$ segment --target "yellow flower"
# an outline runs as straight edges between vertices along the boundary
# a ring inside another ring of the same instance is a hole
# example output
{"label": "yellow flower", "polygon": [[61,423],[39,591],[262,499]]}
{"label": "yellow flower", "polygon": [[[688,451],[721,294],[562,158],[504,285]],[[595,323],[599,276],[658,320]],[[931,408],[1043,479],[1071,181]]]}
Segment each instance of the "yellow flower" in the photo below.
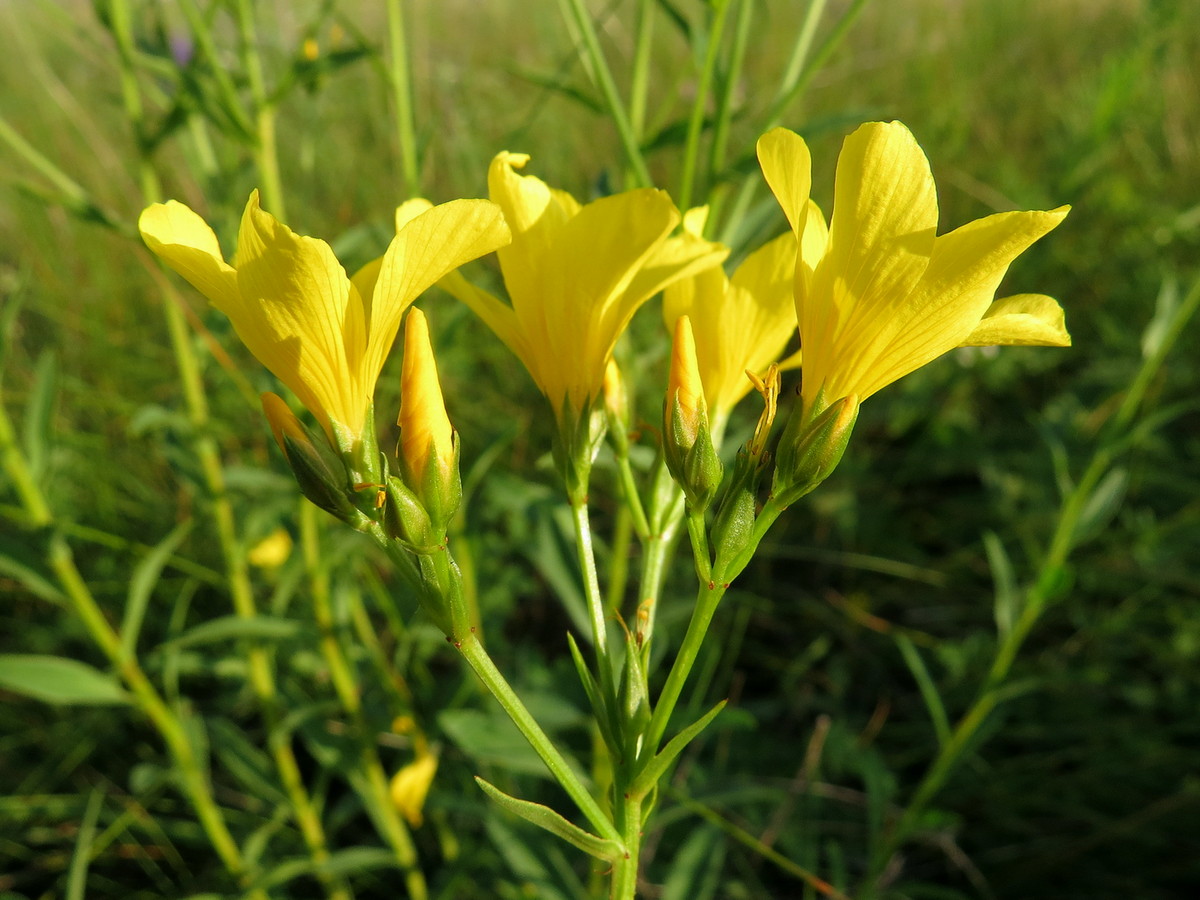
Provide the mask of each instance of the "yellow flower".
{"label": "yellow flower", "polygon": [[290,556],[293,545],[292,539],[286,529],[280,527],[254,545],[247,554],[247,559],[250,564],[265,569],[275,569],[283,565]]}
{"label": "yellow flower", "polygon": [[679,221],[679,213],[665,192],[649,189],[628,191],[582,205],[564,191],[552,189],[538,178],[517,174],[530,157],[502,151],[489,168],[489,196],[501,206],[514,238],[498,255],[511,306],[473,286],[457,274],[443,280],[441,285],[472,308],[523,362],[557,414],[582,412],[602,391],[605,369],[616,341],[640,305],[671,282],[712,263],[724,254],[703,242],[667,238]]}
{"label": "yellow flower", "polygon": [[[673,328],[681,315],[689,316],[707,403],[711,413],[714,442],[718,442],[731,409],[755,386],[746,371],[761,374],[777,361],[797,326],[793,288],[797,243],[791,233],[778,237],[748,256],[729,278],[719,263],[668,286],[663,293],[663,313],[667,328]],[[817,238],[824,228],[824,221],[815,204],[808,200],[810,230],[802,251],[814,264],[825,247]],[[683,219],[686,230],[698,237],[703,228],[708,208],[690,209]],[[798,365],[798,358],[790,358],[784,365]]]}
{"label": "yellow flower", "polygon": [[427,751],[419,754],[414,761],[401,768],[393,777],[390,784],[390,792],[393,803],[412,827],[419,827],[423,821],[423,807],[438,766],[438,757]]}
{"label": "yellow flower", "polygon": [[256,190],[245,207],[232,266],[224,260],[214,232],[195,212],[177,201],[149,206],[139,218],[139,228],[148,247],[200,291],[231,320],[239,336],[253,354],[288,387],[318,419],[334,444],[339,429],[352,444],[361,436],[377,378],[396,335],[404,311],[418,295],[451,270],[506,243],[510,237],[497,206],[485,200],[457,200],[428,209],[410,218],[392,241],[385,255],[349,279],[327,243],[298,235],[260,208]]}
{"label": "yellow flower", "polygon": [[[938,212],[935,188],[928,161],[908,129],[896,122],[864,124],[845,140],[838,162],[833,215],[827,238],[820,234],[814,243],[827,243],[814,266],[806,249],[795,267],[795,296],[803,356],[802,394],[807,407],[821,395],[825,404],[853,394],[861,400],[959,345],[1002,344],[1069,346],[1059,303],[1041,294],[992,300],[1009,264],[1025,249],[1060,223],[1069,210],[999,212],[937,237]],[[808,243],[813,225],[807,214],[811,174],[809,151],[799,135],[777,128],[758,140],[758,156],[765,176],[799,240]]]}

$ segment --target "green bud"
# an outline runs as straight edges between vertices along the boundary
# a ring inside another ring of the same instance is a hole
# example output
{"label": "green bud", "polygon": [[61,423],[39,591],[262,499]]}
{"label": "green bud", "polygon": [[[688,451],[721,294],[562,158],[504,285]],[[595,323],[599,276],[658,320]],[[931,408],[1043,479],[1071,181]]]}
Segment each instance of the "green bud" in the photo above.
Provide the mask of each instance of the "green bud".
{"label": "green bud", "polygon": [[833,472],[841,460],[856,422],[859,408],[857,395],[849,395],[823,409],[821,396],[809,410],[800,404],[794,409],[779,443],[772,486],[772,495],[781,506],[789,505],[814,489]]}
{"label": "green bud", "polygon": [[424,505],[400,478],[388,475],[386,479],[387,502],[384,507],[384,528],[389,537],[402,541],[415,552],[427,551],[440,545],[444,533],[436,530]]}

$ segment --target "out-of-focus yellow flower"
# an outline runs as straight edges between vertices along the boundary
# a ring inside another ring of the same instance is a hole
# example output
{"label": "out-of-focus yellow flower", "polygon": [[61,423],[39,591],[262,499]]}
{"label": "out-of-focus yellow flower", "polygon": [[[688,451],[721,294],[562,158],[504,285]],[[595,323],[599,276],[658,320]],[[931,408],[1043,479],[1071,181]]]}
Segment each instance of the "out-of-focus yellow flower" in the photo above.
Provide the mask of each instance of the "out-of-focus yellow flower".
{"label": "out-of-focus yellow flower", "polygon": [[[665,288],[663,298],[663,314],[667,327],[673,329],[679,317],[687,314],[691,321],[699,369],[712,422],[714,441],[718,443],[731,409],[755,386],[746,372],[763,373],[778,359],[797,326],[793,289],[797,242],[794,236],[786,233],[764,245],[745,259],[730,278],[719,263]],[[815,204],[807,200],[810,229],[803,250],[814,265],[824,248],[824,242],[817,239],[825,224]],[[684,217],[685,228],[698,238],[704,226],[708,208],[691,209]],[[784,365],[798,365],[798,358],[790,358]]]}
{"label": "out-of-focus yellow flower", "polygon": [[441,285],[472,308],[523,362],[557,414],[581,412],[601,394],[606,365],[616,341],[639,306],[665,286],[722,258],[724,251],[702,242],[667,238],[681,217],[668,196],[660,190],[642,189],[619,193],[583,206],[565,191],[553,189],[536,177],[517,174],[530,157],[504,151],[496,156],[489,169],[489,196],[502,207],[514,240],[498,254],[511,306],[473,286],[457,274],[443,280]]}
{"label": "out-of-focus yellow flower", "polygon": [[287,530],[280,527],[252,547],[247,554],[247,558],[251,565],[266,569],[272,569],[277,568],[287,561],[292,550],[293,542]]}
{"label": "out-of-focus yellow flower", "polygon": [[419,827],[423,821],[423,807],[438,767],[438,757],[427,750],[418,754],[415,760],[401,768],[391,779],[390,788],[391,800],[398,810],[413,827]]}
{"label": "out-of-focus yellow flower", "polygon": [[796,265],[795,295],[803,360],[802,394],[807,407],[821,395],[824,405],[854,394],[861,400],[957,346],[985,344],[1070,345],[1059,303],[1041,294],[992,300],[1013,259],[1061,222],[1069,210],[999,212],[937,237],[938,211],[935,188],[928,161],[906,126],[895,122],[864,124],[845,140],[838,162],[833,215],[827,238],[809,215],[810,153],[801,137],[778,128],[759,138],[758,157],[767,181],[786,214],[797,239],[808,244],[812,228],[817,230],[817,243],[827,243],[814,266],[806,247]]}
{"label": "out-of-focus yellow flower", "polygon": [[376,382],[405,310],[420,293],[455,268],[506,243],[510,237],[498,207],[486,200],[457,200],[427,209],[409,218],[392,241],[385,255],[349,279],[326,242],[298,235],[260,208],[257,190],[247,203],[240,227],[237,251],[232,266],[224,260],[215,234],[199,215],[177,201],[149,206],[139,218],[139,228],[148,247],[200,291],[231,320],[239,336],[254,355],[300,398],[336,444],[335,423],[352,443],[361,435]]}

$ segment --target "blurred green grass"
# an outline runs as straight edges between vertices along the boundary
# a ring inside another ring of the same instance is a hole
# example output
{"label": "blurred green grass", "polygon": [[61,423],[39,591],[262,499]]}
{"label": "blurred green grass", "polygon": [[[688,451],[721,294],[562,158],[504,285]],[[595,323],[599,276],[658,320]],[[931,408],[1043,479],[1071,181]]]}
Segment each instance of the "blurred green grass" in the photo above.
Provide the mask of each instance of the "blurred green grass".
{"label": "blurred green grass", "polygon": [[[730,640],[711,658],[711,696],[733,696],[739,710],[705,743],[682,788],[754,834],[775,833],[778,851],[828,877],[872,840],[871,797],[898,803],[934,747],[926,713],[889,632],[907,628],[922,649],[948,704],[959,710],[984,672],[992,636],[991,576],[980,535],[994,530],[1021,571],[1039,556],[1058,500],[1054,454],[1076,467],[1134,371],[1164,282],[1195,279],[1200,251],[1200,36],[1189,0],[1070,0],[967,3],[872,2],[784,122],[811,138],[817,199],[828,209],[838,143],[853,123],[878,117],[905,121],[932,159],[945,229],[997,209],[1074,206],[1064,226],[1022,258],[1005,289],[1044,291],[1062,300],[1075,341],[1073,349],[956,353],[870,402],[840,473],[791,517],[723,614]],[[991,726],[990,740],[938,800],[929,840],[907,852],[906,897],[1178,898],[1200,883],[1200,850],[1191,834],[1200,795],[1194,761],[1198,725],[1200,444],[1194,412],[1151,435],[1130,455],[1121,501],[1074,560],[1072,592],[1045,617],[1017,666],[1024,691]],[[52,359],[55,393],[47,408],[39,476],[64,520],[110,537],[76,535],[75,554],[99,598],[117,610],[140,545],[151,545],[204,503],[156,288],[135,243],[37,196],[47,183],[14,155],[0,149],[0,292],[21,310],[4,369],[4,401],[13,415],[37,400]],[[531,171],[582,196],[621,181],[621,148],[608,120],[571,95],[591,91],[554,3],[412,3],[410,17],[424,192],[434,200],[483,195],[487,162],[500,148],[532,153]],[[123,713],[52,708],[8,697],[0,712],[3,793],[0,889],[41,897],[61,883],[89,791],[98,785],[127,805],[131,821],[92,868],[93,895],[164,896],[211,888],[211,862],[172,859],[171,846],[197,846],[187,812],[146,773],[162,765],[154,736]],[[538,468],[550,432],[532,383],[478,321],[443,297],[428,298],[452,415],[464,439],[464,463],[495,454],[470,514],[469,539],[486,623],[512,645],[503,651],[533,690],[564,681],[563,615],[552,596],[557,550],[550,473]],[[385,25],[378,5],[260,4],[262,54],[271,73],[296,63],[310,29],[320,48],[311,89],[291,92],[280,109],[280,156],[292,227],[332,239],[350,267],[383,249],[392,209],[403,197],[392,114],[376,56]],[[0,115],[128,229],[144,205],[111,42],[90,3],[3,5]],[[456,746],[431,797],[437,832],[420,834],[446,896],[515,896],[520,883],[540,883],[510,843],[530,836],[493,815],[485,832],[469,775],[485,764]],[[216,358],[203,355],[213,427],[250,541],[293,519],[292,490],[259,416]],[[167,139],[153,154],[166,191],[211,216],[228,250],[241,205],[258,177],[239,147],[213,134],[215,159],[207,173],[185,140]],[[650,880],[670,883],[679,848],[719,861],[713,897],[793,896],[797,883],[668,802]],[[762,2],[731,145],[746,160],[800,18],[796,2]],[[76,624],[13,578],[1,582],[0,650],[96,658]],[[470,702],[470,687],[421,633],[397,638],[379,616],[376,626],[416,663],[412,687],[422,722]],[[147,621],[148,646],[193,623],[229,612],[222,589],[170,571]],[[688,43],[664,18],[658,23],[649,122],[665,130],[686,113]],[[226,662],[198,653],[184,668],[185,692],[199,708],[255,728]],[[1151,391],[1158,410],[1193,401],[1200,378],[1194,326]],[[181,289],[186,303],[257,391],[272,386],[221,319]],[[641,312],[629,351],[647,388],[661,376],[656,308]],[[635,40],[627,4],[592,4],[611,52],[622,58]],[[145,7],[144,48],[169,47],[184,31],[169,3]],[[819,715],[831,722],[813,793],[797,781]],[[180,554],[216,571],[221,557],[207,525],[197,525]],[[649,157],[655,179],[674,192],[679,148],[669,145]],[[297,698],[321,692],[320,674],[298,666],[286,687]],[[290,593],[262,574],[262,601],[287,612]],[[360,547],[343,540],[348,574],[375,571]],[[6,554],[20,558],[31,546],[16,528],[2,537]],[[368,829],[347,810],[341,833],[360,841]],[[383,876],[364,875],[360,894],[385,891]],[[398,365],[378,405],[394,409]],[[645,393],[641,412],[652,420],[658,399]],[[681,597],[662,620],[680,627]],[[670,6],[694,22],[694,3]],[[263,811],[238,800],[248,821]]]}

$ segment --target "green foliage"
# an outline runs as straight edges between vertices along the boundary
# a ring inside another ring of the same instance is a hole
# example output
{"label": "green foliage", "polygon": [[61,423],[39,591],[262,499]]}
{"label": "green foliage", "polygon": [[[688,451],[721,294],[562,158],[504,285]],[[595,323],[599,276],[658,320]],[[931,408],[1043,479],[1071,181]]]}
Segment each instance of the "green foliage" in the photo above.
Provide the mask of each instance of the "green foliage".
{"label": "green foliage", "polygon": [[[500,149],[533,153],[546,180],[587,196],[638,182],[641,165],[663,187],[713,201],[718,231],[742,253],[785,226],[756,177],[749,148],[771,120],[800,130],[827,167],[847,126],[870,117],[902,119],[932,156],[945,229],[998,209],[1075,205],[1068,223],[1024,259],[1005,287],[1043,289],[1064,301],[1073,350],[962,350],[869,400],[835,475],[782,519],[724,603],[674,722],[706,721],[715,702],[728,706],[693,743],[670,741],[660,756],[677,760],[647,834],[642,877],[669,898],[859,896],[871,870],[882,897],[1180,897],[1200,880],[1200,862],[1177,846],[1196,818],[1200,626],[1196,556],[1200,487],[1195,328],[1172,334],[1200,260],[1197,38],[1191,2],[825,3],[764,2],[587,4],[597,43],[631,112],[624,137],[607,112],[612,99],[564,5],[408,4],[416,142],[397,134],[384,5],[348,2],[5,4],[1,102],[0,280],[4,406],[43,512],[9,470],[0,483],[0,890],[12,897],[340,896],[597,897],[605,871],[481,796],[471,776],[486,777],[520,817],[564,804],[545,770],[420,612],[412,590],[364,540],[297,511],[295,486],[258,410],[257,393],[278,387],[247,355],[225,319],[143,260],[131,227],[143,205],[162,194],[202,207],[228,251],[246,195],[258,184],[297,230],[329,236],[351,268],[381,252],[413,167],[432,200],[483,194],[487,161]],[[570,758],[590,758],[589,705],[561,636],[589,628],[549,453],[553,424],[528,376],[475,318],[436,292],[424,299],[468,477],[452,540],[482,636]],[[659,422],[665,339],[653,308],[637,318],[622,353],[638,422]],[[441,754],[422,829],[409,829],[389,803],[386,783],[425,743]],[[991,705],[915,815],[902,849],[889,843],[929,771],[981,696]],[[725,6],[721,48],[744,50],[739,69],[713,63],[713,109],[696,103],[716,8]],[[658,654],[679,643],[693,598],[667,592],[657,612]],[[994,696],[986,693],[1002,646],[1035,604],[1040,618]],[[72,566],[116,636],[111,659],[81,622]],[[246,552],[281,527],[296,544],[279,568],[248,567]],[[171,726],[159,728],[113,658],[138,664]],[[205,789],[234,841],[237,865],[195,809]],[[390,361],[377,402],[382,423],[395,421],[400,361]],[[619,513],[597,496],[596,534],[618,535]],[[594,478],[611,496],[617,476],[602,453]],[[816,200],[829,209],[832,170],[816,171]],[[258,117],[274,114],[273,174]],[[754,425],[747,409],[730,424],[730,447]],[[602,565],[619,553],[616,536],[597,547]],[[630,455],[640,475],[651,463],[636,441]],[[682,160],[691,145],[697,163],[685,187]]]}

